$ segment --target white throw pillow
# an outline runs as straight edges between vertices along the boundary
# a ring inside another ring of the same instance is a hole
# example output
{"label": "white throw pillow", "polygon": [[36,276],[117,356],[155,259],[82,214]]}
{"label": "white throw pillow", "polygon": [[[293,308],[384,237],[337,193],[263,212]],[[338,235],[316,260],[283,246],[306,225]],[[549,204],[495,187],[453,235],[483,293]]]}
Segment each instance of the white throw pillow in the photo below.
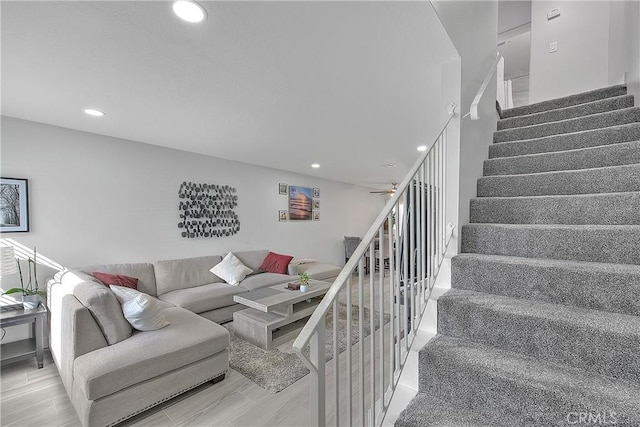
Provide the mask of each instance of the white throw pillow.
{"label": "white throw pillow", "polygon": [[138,296],[143,294],[143,293],[134,289],[122,286],[114,285],[110,285],[109,287],[115,295],[117,299],[121,305],[128,301],[132,300]]}
{"label": "white throw pillow", "polygon": [[222,261],[209,270],[217,276],[221,278],[230,285],[238,285],[247,275],[252,273],[253,270],[244,265],[232,252],[229,252]]}
{"label": "white throw pillow", "polygon": [[170,324],[166,319],[164,313],[156,299],[148,295],[133,289],[124,287],[111,285],[110,287],[122,305],[122,310],[125,318],[131,325],[134,328],[141,331],[151,331],[163,328]]}

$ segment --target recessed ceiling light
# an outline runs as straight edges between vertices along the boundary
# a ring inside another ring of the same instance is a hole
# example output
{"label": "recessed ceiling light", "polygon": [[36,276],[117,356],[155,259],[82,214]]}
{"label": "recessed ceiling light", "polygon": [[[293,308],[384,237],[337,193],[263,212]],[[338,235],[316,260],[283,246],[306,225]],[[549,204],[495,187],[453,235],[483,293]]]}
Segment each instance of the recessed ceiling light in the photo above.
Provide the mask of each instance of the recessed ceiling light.
{"label": "recessed ceiling light", "polygon": [[422,145],[417,147],[417,151],[422,152],[426,151],[427,147],[424,145]]}
{"label": "recessed ceiling light", "polygon": [[102,117],[106,115],[105,113],[99,110],[93,109],[87,108],[89,109],[85,109],[84,112],[89,115],[96,117]]}
{"label": "recessed ceiling light", "polygon": [[392,163],[388,163],[380,165],[382,167],[387,167],[391,168],[396,167],[396,165]]}
{"label": "recessed ceiling light", "polygon": [[316,163],[315,163],[310,166],[313,168],[320,168],[320,165]]}
{"label": "recessed ceiling light", "polygon": [[197,23],[201,22],[205,20],[207,16],[206,10],[199,4],[193,1],[187,0],[178,0],[173,3],[173,10],[176,15],[182,19],[188,22],[193,23]]}

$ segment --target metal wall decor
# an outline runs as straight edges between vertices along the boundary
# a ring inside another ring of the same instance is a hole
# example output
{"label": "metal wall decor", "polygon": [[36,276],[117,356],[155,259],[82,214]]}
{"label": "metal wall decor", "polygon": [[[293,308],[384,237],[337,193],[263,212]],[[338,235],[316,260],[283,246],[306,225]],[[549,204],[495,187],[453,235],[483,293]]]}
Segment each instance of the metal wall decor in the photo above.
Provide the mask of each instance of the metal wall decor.
{"label": "metal wall decor", "polygon": [[207,237],[227,237],[238,233],[240,229],[240,223],[237,215],[234,210],[237,205],[238,198],[236,194],[236,188],[225,185],[204,184],[188,182],[182,182],[179,191],[179,215],[181,220],[178,224],[178,228],[182,230],[181,235],[186,238]]}

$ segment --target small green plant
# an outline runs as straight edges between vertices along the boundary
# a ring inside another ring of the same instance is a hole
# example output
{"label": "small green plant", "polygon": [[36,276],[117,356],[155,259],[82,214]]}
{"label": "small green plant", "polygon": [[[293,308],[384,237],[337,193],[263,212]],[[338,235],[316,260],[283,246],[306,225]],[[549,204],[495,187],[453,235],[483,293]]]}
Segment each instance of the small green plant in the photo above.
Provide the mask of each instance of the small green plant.
{"label": "small green plant", "polygon": [[46,296],[45,292],[39,290],[39,287],[37,279],[37,261],[36,263],[37,255],[36,249],[34,246],[34,257],[28,259],[29,280],[27,286],[24,285],[23,276],[19,260],[17,257],[16,259],[20,280],[21,288],[12,288],[3,293],[3,295],[8,294],[21,293],[25,296],[38,295],[43,298]]}
{"label": "small green plant", "polygon": [[303,272],[299,274],[299,283],[302,285],[308,285],[309,281],[309,277],[307,273],[305,272]]}

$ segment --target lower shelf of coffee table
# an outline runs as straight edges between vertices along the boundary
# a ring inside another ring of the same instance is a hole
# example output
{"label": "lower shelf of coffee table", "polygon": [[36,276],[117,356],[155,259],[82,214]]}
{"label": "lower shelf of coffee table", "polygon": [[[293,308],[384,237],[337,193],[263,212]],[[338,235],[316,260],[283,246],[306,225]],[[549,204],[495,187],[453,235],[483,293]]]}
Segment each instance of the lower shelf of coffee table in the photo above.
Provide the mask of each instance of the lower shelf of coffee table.
{"label": "lower shelf of coffee table", "polygon": [[286,317],[273,313],[267,313],[254,309],[248,309],[235,312],[233,323],[236,336],[246,340],[259,347],[268,350],[278,346],[296,337],[306,322],[306,319],[313,313],[319,302],[317,298],[310,301],[305,301],[295,304],[292,316]]}

